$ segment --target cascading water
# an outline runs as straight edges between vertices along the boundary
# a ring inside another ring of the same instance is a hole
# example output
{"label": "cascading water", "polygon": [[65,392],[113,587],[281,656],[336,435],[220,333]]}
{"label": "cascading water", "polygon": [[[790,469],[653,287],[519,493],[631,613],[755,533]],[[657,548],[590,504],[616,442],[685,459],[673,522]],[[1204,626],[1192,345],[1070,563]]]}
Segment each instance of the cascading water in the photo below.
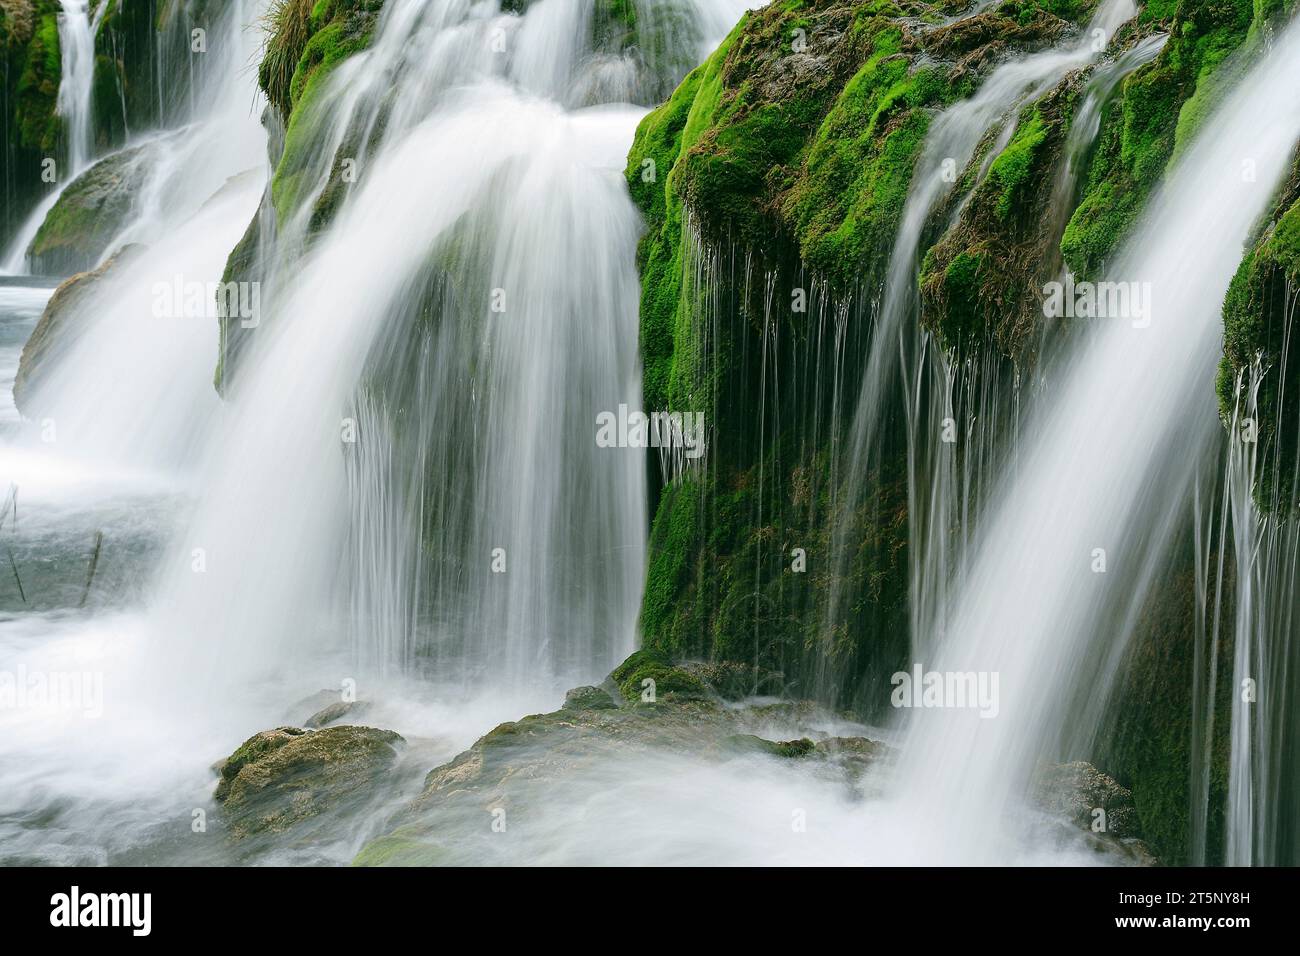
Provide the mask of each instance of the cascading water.
{"label": "cascading water", "polygon": [[[83,299],[67,307],[59,320],[76,333],[59,335],[23,404],[25,422],[6,426],[0,445],[0,481],[6,497],[5,557],[11,573],[0,586],[6,618],[0,643],[4,674],[99,674],[109,701],[104,719],[83,709],[4,709],[0,765],[10,783],[0,804],[0,839],[9,858],[102,863],[106,845],[130,846],[113,835],[118,826],[139,836],[165,819],[166,790],[178,780],[170,757],[185,746],[150,703],[155,691],[134,663],[144,625],[139,611],[161,547],[180,511],[198,443],[218,405],[210,383],[218,333],[211,305],[200,295],[196,314],[174,309],[173,285],[214,283],[259,201],[265,137],[256,119],[253,79],[244,68],[260,40],[247,24],[253,8],[233,3],[208,38],[213,67],[196,96],[202,112],[178,117],[176,129],[144,135],[143,144],[170,138],[166,159],[151,169],[133,220],[107,253],[111,257],[124,241],[139,244],[112,264]],[[72,837],[37,845],[19,821],[35,807],[67,822]],[[11,321],[30,331],[33,315],[10,307],[18,287],[0,289],[0,307],[5,310],[4,364],[15,363],[23,342],[8,338]],[[125,797],[124,759],[133,763],[150,796]],[[51,291],[27,293],[43,306]]]}
{"label": "cascading water", "polygon": [[[1016,109],[1051,89],[1066,73],[1095,61],[1104,51],[1114,31],[1137,12],[1133,0],[1105,0],[1084,35],[1056,48],[1003,63],[988,77],[974,96],[944,111],[934,121],[915,171],[888,267],[882,301],[877,312],[848,449],[847,481],[839,508],[852,510],[867,492],[861,483],[871,461],[878,456],[879,430],[887,398],[909,375],[902,370],[920,364],[908,317],[916,314],[918,258],[922,236],[935,207],[956,189],[957,173],[966,168],[990,129],[999,127],[998,145],[988,150],[983,171],[1014,133]],[[923,611],[939,603],[934,595],[914,593],[911,632],[920,654],[939,625]],[[913,571],[914,587],[941,590],[949,562],[941,556],[940,535],[930,536],[933,543],[920,552],[934,555],[939,567]],[[841,617],[847,596],[842,589],[843,574],[836,574],[828,601],[828,629]],[[853,544],[843,537],[848,522],[838,520],[832,550],[841,567]],[[902,383],[907,395],[912,386]]]}
{"label": "cascading water", "polygon": [[[1228,443],[1224,512],[1231,528],[1233,552],[1236,557],[1235,619],[1229,623],[1234,652],[1233,671],[1218,678],[1231,681],[1232,703],[1228,791],[1226,862],[1232,865],[1290,865],[1300,851],[1300,828],[1297,824],[1294,766],[1296,727],[1292,678],[1300,664],[1294,596],[1300,586],[1300,503],[1296,499],[1296,462],[1286,460],[1287,432],[1295,429],[1278,413],[1267,449],[1252,441],[1233,440]],[[1286,366],[1265,370],[1257,365],[1250,369],[1239,393],[1245,398],[1232,417],[1230,435],[1237,436],[1262,419],[1257,399],[1266,376],[1286,377]],[[1283,311],[1285,341],[1290,341],[1296,307],[1295,290],[1287,286]],[[1265,460],[1274,463],[1275,470],[1266,478]],[[1221,570],[1216,588],[1221,592],[1225,587]]]}
{"label": "cascading water", "polygon": [[[920,856],[972,863],[996,859],[1002,826],[1040,759],[1068,758],[1088,744],[1128,633],[1219,427],[1210,389],[1219,346],[1219,305],[1251,227],[1271,199],[1300,132],[1300,113],[1289,93],[1298,79],[1300,24],[1293,25],[1216,114],[1212,129],[1188,150],[1155,200],[1147,221],[1107,272],[1110,278],[1150,289],[1149,327],[1135,314],[1107,319],[1084,340],[1047,405],[1032,417],[1021,440],[1017,468],[995,497],[946,612],[948,639],[925,664],[942,673],[998,674],[1001,704],[996,719],[982,719],[976,710],[921,710],[914,713],[899,769],[902,805],[925,826]],[[1249,141],[1258,176],[1243,176],[1241,143]]]}
{"label": "cascading water", "polygon": [[[32,424],[6,451],[6,471],[22,491],[26,529],[52,533],[40,499],[87,493],[83,462],[92,463],[97,483],[154,501],[104,533],[119,574],[129,539],[135,580],[159,560],[139,518],[180,524],[148,594],[119,594],[126,607],[82,627],[76,614],[23,620],[19,654],[88,653],[116,686],[117,706],[92,733],[90,769],[132,761],[141,742],[123,726],[151,726],[146,746],[162,754],[182,750],[163,715],[186,709],[187,731],[233,743],[280,716],[286,700],[355,675],[370,694],[385,680],[397,707],[405,678],[430,677],[442,688],[503,687],[512,697],[489,704],[419,705],[417,727],[437,713],[436,732],[464,744],[485,726],[604,674],[633,648],[645,548],[644,456],[635,449],[597,447],[597,414],[639,404],[635,248],[641,225],[621,175],[640,108],[618,102],[631,89],[655,96],[729,30],[745,5],[731,0],[639,2],[641,22],[671,27],[677,45],[662,52],[593,50],[591,5],[575,0],[541,0],[520,17],[463,0],[385,4],[371,49],[343,64],[298,118],[313,146],[266,258],[261,308],[228,375],[224,406],[210,392],[217,322],[212,315],[160,320],[158,283],[214,282],[252,213],[259,188],[258,135],[249,136],[249,70],[209,71],[227,93],[200,97],[202,123],[140,138],[136,145],[164,144],[135,217],[113,244],[141,241],[149,250],[112,266],[78,320],[86,324],[27,399]],[[0,759],[33,767],[14,790],[20,806],[59,799],[66,786],[84,787],[80,771],[30,761],[31,750],[62,732],[53,724]],[[318,232],[311,212],[338,182],[337,159],[355,158],[360,174],[330,223]],[[192,760],[181,769],[149,764],[143,776],[197,792],[206,771]],[[210,54],[248,57],[245,9],[229,19],[230,34]],[[141,808],[115,807],[107,816],[138,832]],[[57,422],[57,456],[41,443],[40,422]],[[81,521],[67,548],[87,548],[93,529]],[[26,568],[40,550],[32,539],[16,556]],[[119,837],[96,833],[97,844],[118,855]]]}
{"label": "cascading water", "polygon": [[[741,0],[636,0],[637,46],[580,0],[539,0],[512,14],[491,0],[387,0],[369,45],[296,100],[285,159],[269,192],[250,72],[252,6],[233,9],[183,98],[193,111],[131,141],[149,167],[148,182],[105,259],[127,242],[143,247],[112,261],[24,405],[28,423],[1,407],[0,531],[15,578],[5,582],[1,669],[99,674],[103,714],[0,712],[0,835],[5,859],[75,862],[230,861],[226,845],[180,846],[171,834],[211,797],[210,760],[256,730],[306,717],[291,700],[354,681],[377,723],[407,734],[410,749],[381,800],[324,846],[281,848],[250,860],[346,861],[434,767],[499,720],[555,704],[564,688],[601,679],[634,646],[646,551],[644,455],[596,444],[597,415],[640,404],[635,246],[642,226],[621,178],[634,125],[737,20]],[[1300,129],[1293,103],[1300,27],[1294,27],[1216,118],[1218,137],[1186,152],[1150,218],[1108,275],[1152,283],[1152,327],[1110,326],[1069,337],[1023,430],[996,420],[960,464],[930,442],[930,421],[957,402],[986,409],[1004,401],[991,374],[955,370],[916,324],[918,251],[1015,134],[1020,108],[1102,59],[1133,0],[1104,0],[1084,36],[996,66],[973,97],[935,116],[903,215],[857,408],[846,498],[861,499],[890,395],[905,395],[909,448],[914,651],[925,667],[999,674],[998,717],[918,711],[894,765],[882,759],[852,789],[760,754],[728,764],[652,751],[593,762],[536,805],[526,841],[501,845],[520,862],[602,862],[616,845],[638,862],[1043,862],[1070,840],[1025,841],[1001,831],[1039,759],[1085,754],[1110,675],[1218,427],[1208,401],[1219,293]],[[1238,608],[1238,678],[1284,669],[1296,545],[1290,524],[1261,522],[1248,506],[1253,464],[1234,462],[1234,524],[1241,554],[1261,540],[1257,599]],[[1254,722],[1238,715],[1230,858],[1245,863],[1286,824],[1262,812],[1278,792],[1286,702],[1270,697]],[[1121,80],[1160,51],[1155,37],[1099,66],[1075,119],[1053,207],[1069,206],[1105,100]],[[206,285],[219,278],[251,219],[262,308],[217,321]],[[686,250],[696,295],[714,295],[728,273],[758,287],[766,350],[779,290],[734,251]],[[0,287],[0,384],[50,291]],[[815,334],[845,343],[849,315],[814,284]],[[763,351],[762,414],[781,415],[779,364]],[[811,721],[822,736],[854,738],[878,731],[819,715]],[[1236,183],[1236,144],[1250,141],[1258,180]],[[809,725],[782,713],[763,733],[796,741]],[[199,315],[172,315],[191,281],[201,286]],[[807,835],[790,829],[790,807],[818,821]],[[999,458],[1007,431],[1016,431],[1014,468]],[[722,322],[722,296],[693,318]],[[1096,548],[1106,549],[1108,574],[1092,576]],[[221,403],[210,388],[220,348]],[[851,595],[831,595],[830,623]],[[1095,680],[1097,701],[1077,700]]]}
{"label": "cascading water", "polygon": [[63,13],[59,21],[60,46],[63,64],[61,81],[57,102],[58,113],[65,118],[68,138],[68,165],[72,178],[85,167],[91,157],[92,137],[90,104],[94,67],[94,33],[109,3],[102,2],[92,18],[89,8],[89,0],[63,0]]}
{"label": "cascading water", "polygon": [[65,0],[58,25],[62,66],[56,106],[58,114],[64,120],[66,131],[66,154],[56,180],[58,187],[42,200],[15,234],[8,254],[0,264],[0,274],[23,274],[26,270],[26,251],[40,226],[64,190],[89,164],[93,152],[92,133],[91,97],[94,74],[94,37],[110,0],[103,0],[92,17],[89,0]]}

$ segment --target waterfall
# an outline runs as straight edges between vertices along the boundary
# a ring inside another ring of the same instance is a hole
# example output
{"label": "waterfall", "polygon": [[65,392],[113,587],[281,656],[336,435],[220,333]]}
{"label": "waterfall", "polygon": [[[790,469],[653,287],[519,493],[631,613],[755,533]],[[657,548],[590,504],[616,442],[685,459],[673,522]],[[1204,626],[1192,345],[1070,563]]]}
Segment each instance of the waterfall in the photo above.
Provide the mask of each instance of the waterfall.
{"label": "waterfall", "polygon": [[89,10],[89,0],[63,0],[63,14],[59,19],[59,32],[62,63],[62,73],[56,108],[60,116],[65,118],[68,135],[68,156],[69,178],[74,178],[89,162],[92,146],[92,122],[90,106],[94,67],[94,34],[108,2],[102,2],[92,20]]}
{"label": "waterfall", "polygon": [[[232,4],[214,31],[197,113],[179,116],[173,128],[143,133],[126,148],[145,169],[142,185],[118,234],[107,245],[106,259],[130,243],[137,247],[105,275],[95,296],[77,309],[78,335],[60,343],[61,355],[34,393],[29,419],[57,421],[59,441],[50,447],[33,428],[20,442],[27,448],[99,462],[102,467],[169,468],[192,461],[207,418],[218,405],[210,385],[217,333],[215,315],[195,315],[173,308],[171,287],[215,282],[221,278],[227,256],[251,218],[262,184],[265,136],[256,119],[253,80],[245,66],[257,48],[258,38],[246,21],[252,6]],[[216,308],[212,298],[196,303],[205,314]]]}
{"label": "waterfall", "polygon": [[[220,665],[231,681],[277,672],[302,654],[343,653],[365,673],[416,673],[462,687],[560,688],[600,678],[632,649],[644,569],[646,495],[642,453],[596,446],[597,415],[640,403],[635,246],[642,226],[621,178],[626,152],[643,109],[592,100],[619,96],[628,85],[601,86],[609,61],[589,48],[591,6],[576,0],[543,0],[521,14],[480,15],[483,7],[464,0],[435,4],[398,0],[385,5],[371,49],[343,64],[299,120],[322,147],[297,181],[298,206],[281,221],[260,327],[252,333],[204,465],[199,507],[158,586],[159,633],[189,632],[185,645],[164,642],[163,654]],[[336,178],[336,157],[351,149],[362,173],[332,222],[315,236],[312,210]],[[718,29],[737,5],[671,2],[663,10],[711,12],[694,29]],[[189,555],[199,547],[210,557],[205,575],[192,574]],[[294,382],[293,402],[282,400],[286,379]],[[700,51],[719,37],[701,33]]]}
{"label": "waterfall", "polygon": [[94,37],[111,0],[103,0],[92,17],[88,0],[64,0],[63,13],[58,19],[61,60],[61,74],[55,109],[66,125],[66,154],[58,171],[57,188],[41,200],[11,240],[8,253],[0,262],[0,274],[22,274],[26,272],[26,251],[46,217],[62,193],[89,164],[93,154],[91,100],[95,64]]}
{"label": "waterfall", "polygon": [[[1300,132],[1300,112],[1289,92],[1300,77],[1300,23],[1294,23],[1218,110],[1208,130],[1181,158],[1138,231],[1106,271],[1111,280],[1149,284],[1149,324],[1135,316],[1097,320],[1064,367],[1048,401],[1031,415],[1021,436],[1016,467],[998,487],[946,608],[947,640],[924,660],[928,670],[998,674],[1001,699],[997,719],[982,719],[976,711],[922,710],[913,715],[899,770],[903,804],[916,819],[929,821],[923,855],[980,862],[992,858],[1006,820],[1040,759],[1071,759],[1088,742],[1140,604],[1206,462],[1219,428],[1210,389],[1220,344],[1219,305],[1252,226],[1271,200]],[[1242,174],[1245,159],[1255,162],[1257,177]]]}
{"label": "waterfall", "polygon": [[[1018,108],[1042,96],[1070,72],[1092,64],[1101,57],[1115,31],[1137,12],[1134,0],[1104,0],[1085,32],[1053,48],[1001,63],[971,97],[945,110],[934,120],[916,168],[890,259],[849,437],[845,483],[835,507],[848,516],[872,493],[866,482],[871,464],[879,459],[883,428],[898,396],[910,422],[909,443],[916,445],[916,383],[934,357],[910,317],[917,315],[921,242],[932,216],[962,186],[962,175],[991,131],[997,138],[981,159],[972,189],[1015,133]],[[933,527],[913,527],[911,634],[915,659],[921,659],[944,631],[938,615],[954,559],[948,553],[947,511],[954,507],[953,491],[941,484],[927,490],[932,500],[921,502],[919,448],[909,450],[909,515],[931,513],[945,516]],[[852,522],[842,517],[835,522],[831,551],[837,568],[828,596],[826,633],[832,633],[851,597],[843,587],[848,557],[856,544],[847,535]],[[952,461],[933,463],[932,469],[951,471]]]}
{"label": "waterfall", "polygon": [[[1270,446],[1238,440],[1229,441],[1226,463],[1225,518],[1230,523],[1236,567],[1235,619],[1230,622],[1234,654],[1231,682],[1232,702],[1228,792],[1226,861],[1231,865],[1289,865],[1296,857],[1300,832],[1296,816],[1295,761],[1296,720],[1292,678],[1300,666],[1295,596],[1300,585],[1300,533],[1295,486],[1296,463],[1286,461],[1283,450],[1285,430],[1295,428],[1278,413]],[[1262,420],[1257,400],[1266,375],[1285,375],[1283,368],[1265,370],[1257,364],[1247,371],[1240,394],[1245,396],[1231,419],[1230,435],[1239,436],[1246,423]],[[1296,305],[1295,289],[1286,287],[1285,338],[1290,341]],[[1270,481],[1263,478],[1262,460],[1276,461],[1277,473]],[[1220,573],[1218,589],[1225,587]],[[1262,514],[1259,501],[1269,510]]]}

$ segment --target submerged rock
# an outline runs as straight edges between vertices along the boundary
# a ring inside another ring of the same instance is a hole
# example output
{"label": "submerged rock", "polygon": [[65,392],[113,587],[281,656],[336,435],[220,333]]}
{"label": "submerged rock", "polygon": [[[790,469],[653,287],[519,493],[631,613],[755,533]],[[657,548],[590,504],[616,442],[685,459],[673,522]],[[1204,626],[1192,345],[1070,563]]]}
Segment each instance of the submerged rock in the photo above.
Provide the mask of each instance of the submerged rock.
{"label": "submerged rock", "polygon": [[260,833],[282,833],[318,816],[340,813],[369,801],[381,790],[385,775],[398,760],[396,745],[404,742],[395,732],[360,726],[338,726],[315,731],[294,727],[282,727],[252,735],[223,763],[214,797],[220,803],[233,838],[239,840]]}

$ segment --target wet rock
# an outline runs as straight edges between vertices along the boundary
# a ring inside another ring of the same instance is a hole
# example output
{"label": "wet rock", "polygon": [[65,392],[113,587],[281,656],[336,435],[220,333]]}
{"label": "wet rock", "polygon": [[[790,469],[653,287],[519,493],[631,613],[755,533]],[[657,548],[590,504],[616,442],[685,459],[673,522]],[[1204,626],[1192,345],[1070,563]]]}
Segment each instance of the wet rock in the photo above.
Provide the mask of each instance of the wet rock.
{"label": "wet rock", "polygon": [[721,745],[723,752],[733,754],[759,753],[784,758],[801,758],[812,754],[816,748],[816,744],[807,738],[785,741],[773,741],[751,734],[736,734],[725,738]]}
{"label": "wet rock", "polygon": [[732,701],[754,696],[776,695],[781,693],[783,686],[782,676],[777,673],[737,662],[727,661],[687,662],[677,664],[678,668],[698,678],[706,684],[722,699]]}
{"label": "wet rock", "polygon": [[99,286],[110,274],[119,269],[144,250],[143,246],[133,244],[125,247],[97,269],[77,274],[66,280],[56,289],[23,349],[13,387],[15,405],[23,414],[32,417],[30,402],[53,358],[77,337],[77,327],[82,308],[94,302]]}
{"label": "wet rock", "polygon": [[233,838],[239,840],[259,833],[283,833],[321,815],[342,813],[374,798],[398,757],[396,746],[404,740],[394,732],[361,726],[339,726],[314,731],[292,726],[257,733],[244,742],[223,765],[214,798],[219,802]]}
{"label": "wet rock", "polygon": [[[459,755],[427,773],[422,792],[388,821],[386,833],[368,843],[354,860],[355,865],[471,865],[539,859],[537,853],[556,853],[561,860],[587,859],[588,847],[555,847],[539,835],[563,818],[559,829],[573,834],[571,814],[583,815],[594,800],[598,817],[609,809],[605,797],[647,776],[725,761],[744,754],[773,755],[826,779],[854,783],[852,769],[823,756],[812,729],[829,717],[812,703],[785,701],[754,706],[723,706],[701,678],[660,653],[638,652],[616,668],[605,688],[579,687],[568,693],[563,709],[500,724]],[[835,737],[825,742],[827,754],[872,749],[871,741]],[[653,674],[658,688],[655,703],[642,701],[640,679]],[[809,727],[810,736],[771,740],[758,734],[794,736],[789,729]],[[523,858],[514,838],[542,840]]]}
{"label": "wet rock", "polygon": [[304,722],[305,727],[311,729],[318,729],[337,722],[347,717],[354,719],[360,718],[370,711],[372,705],[366,701],[337,701],[315,713]]}
{"label": "wet rock", "polygon": [[609,709],[618,708],[618,704],[604,688],[590,686],[583,686],[569,690],[566,694],[563,706],[565,710]]}
{"label": "wet rock", "polygon": [[713,696],[708,685],[696,675],[683,667],[675,666],[667,656],[652,650],[642,650],[634,653],[610,675],[625,701],[653,703],[661,700],[674,701],[707,699]]}
{"label": "wet rock", "polygon": [[62,275],[93,268],[128,223],[136,208],[137,197],[147,181],[157,156],[157,145],[148,144],[111,154],[93,165],[71,183],[51,209],[36,235],[29,250],[34,273]]}
{"label": "wet rock", "polygon": [[1095,832],[1095,827],[1104,824],[1104,831],[1119,839],[1140,836],[1137,815],[1131,792],[1091,764],[1081,761],[1047,767],[1036,777],[1033,790],[1035,801],[1049,812],[1062,817],[1080,828]]}

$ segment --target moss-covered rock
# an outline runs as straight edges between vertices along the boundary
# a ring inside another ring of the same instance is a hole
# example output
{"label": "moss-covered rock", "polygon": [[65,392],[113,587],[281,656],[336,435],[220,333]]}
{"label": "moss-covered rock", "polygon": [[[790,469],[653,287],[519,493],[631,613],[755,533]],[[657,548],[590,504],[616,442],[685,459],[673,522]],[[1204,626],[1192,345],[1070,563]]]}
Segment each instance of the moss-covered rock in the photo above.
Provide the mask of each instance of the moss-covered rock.
{"label": "moss-covered rock", "polygon": [[[320,0],[314,3],[291,0],[276,8],[279,14],[271,23],[275,31],[268,40],[267,52],[259,68],[259,82],[273,104],[280,110],[286,126],[282,153],[269,188],[278,218],[282,223],[301,208],[325,147],[324,128],[331,105],[325,95],[328,77],[341,63],[370,45],[383,0]],[[311,226],[317,230],[328,222],[346,190],[337,167],[345,156],[359,158],[358,141],[350,134],[335,156],[324,157],[333,164],[329,187],[316,197]]]}
{"label": "moss-covered rock", "polygon": [[[1231,283],[1224,302],[1224,355],[1216,382],[1221,414],[1225,424],[1238,430],[1232,440],[1242,440],[1246,425],[1237,419],[1253,418],[1256,447],[1256,483],[1253,493],[1257,506],[1266,512],[1290,516],[1295,507],[1295,467],[1300,448],[1296,438],[1300,419],[1300,355],[1294,343],[1294,322],[1300,300],[1300,160],[1281,193],[1263,231],[1247,253]],[[1254,406],[1248,400],[1253,388]]]}
{"label": "moss-covered rock", "polygon": [[286,832],[325,814],[337,814],[371,800],[398,758],[396,747],[403,739],[391,731],[355,726],[339,726],[313,731],[288,726],[261,732],[246,740],[221,767],[214,797],[220,804],[232,837],[237,840],[258,834]]}
{"label": "moss-covered rock", "polygon": [[1075,72],[1040,100],[1024,106],[1008,144],[991,160],[986,177],[979,181],[962,206],[959,218],[927,252],[920,275],[922,321],[937,334],[945,348],[963,350],[992,342],[1003,356],[1023,361],[1038,338],[1034,335],[1042,315],[1040,290],[1053,241],[1051,204],[1058,200],[1054,188],[1056,171],[1080,95],[1081,75]]}
{"label": "moss-covered rock", "polygon": [[723,739],[722,744],[724,751],[736,753],[760,753],[782,758],[794,759],[806,757],[816,751],[816,743],[807,738],[785,741],[773,741],[751,734],[734,734]]}
{"label": "moss-covered rock", "polygon": [[146,145],[126,149],[103,158],[84,172],[66,188],[49,212],[33,240],[29,253],[34,272],[53,275],[66,274],[92,268],[110,248],[113,240],[129,222],[136,209],[137,198],[147,182],[157,155],[155,146]]}
{"label": "moss-covered rock", "polygon": [[1296,7],[1292,0],[1154,0],[1143,7],[1140,19],[1145,28],[1167,28],[1171,38],[1157,59],[1129,77],[1102,117],[1101,135],[1088,173],[1086,190],[1061,242],[1067,265],[1081,276],[1094,276],[1113,249],[1128,235],[1171,158],[1187,144],[1236,75],[1232,54],[1249,42],[1261,41],[1278,18]]}
{"label": "moss-covered rock", "polygon": [[701,699],[709,696],[709,688],[701,679],[687,670],[674,666],[665,654],[655,650],[642,650],[633,654],[611,674],[611,678],[624,698],[629,701],[644,701],[652,703],[661,698],[670,699]]}
{"label": "moss-covered rock", "polygon": [[618,704],[609,692],[601,688],[592,686],[584,686],[569,690],[564,698],[563,710],[609,709],[616,708]]}
{"label": "moss-covered rock", "polygon": [[1120,838],[1141,836],[1131,792],[1089,763],[1080,761],[1044,767],[1034,779],[1034,795],[1039,805],[1060,815],[1082,829],[1096,829]]}
{"label": "moss-covered rock", "polygon": [[[455,758],[428,772],[421,794],[389,821],[388,832],[369,842],[352,861],[359,866],[483,865],[493,863],[591,862],[589,854],[611,852],[603,842],[587,849],[582,830],[610,806],[605,794],[625,779],[621,768],[667,759],[710,764],[736,760],[779,761],[800,758],[796,766],[840,782],[856,780],[875,745],[864,738],[833,738],[824,731],[827,715],[811,704],[785,701],[752,707],[720,705],[702,695],[661,694],[653,707],[627,697],[619,706],[588,706],[598,688],[584,687],[571,690],[562,709],[500,724]],[[611,674],[607,686],[619,686],[647,668],[672,669],[677,666],[661,654],[636,653]],[[777,726],[808,735],[780,743],[760,736]],[[565,835],[559,847],[551,837],[558,825]]]}
{"label": "moss-covered rock", "polygon": [[[1005,4],[955,26],[951,17],[966,4],[780,0],[751,13],[638,129],[627,167],[627,182],[648,223],[639,251],[644,402],[648,410],[707,411],[711,444],[704,467],[677,476],[657,497],[641,626],[646,645],[680,657],[734,661],[785,675],[790,692],[848,694],[873,709],[888,699],[867,675],[894,669],[906,653],[907,603],[906,437],[900,418],[888,416],[863,499],[850,505],[835,501],[834,476],[848,410],[855,406],[872,307],[934,111],[973,91],[984,67],[1010,51],[1048,45],[1086,15],[1090,4]],[[993,227],[1024,217],[1039,198],[1036,178],[1064,124],[1046,111],[1029,119],[990,183]],[[943,272],[952,279],[950,320],[986,307],[978,257],[965,256]],[[843,540],[859,542],[847,567],[832,567],[831,514],[839,507]],[[834,587],[852,596],[836,620],[826,619],[826,594]]]}

